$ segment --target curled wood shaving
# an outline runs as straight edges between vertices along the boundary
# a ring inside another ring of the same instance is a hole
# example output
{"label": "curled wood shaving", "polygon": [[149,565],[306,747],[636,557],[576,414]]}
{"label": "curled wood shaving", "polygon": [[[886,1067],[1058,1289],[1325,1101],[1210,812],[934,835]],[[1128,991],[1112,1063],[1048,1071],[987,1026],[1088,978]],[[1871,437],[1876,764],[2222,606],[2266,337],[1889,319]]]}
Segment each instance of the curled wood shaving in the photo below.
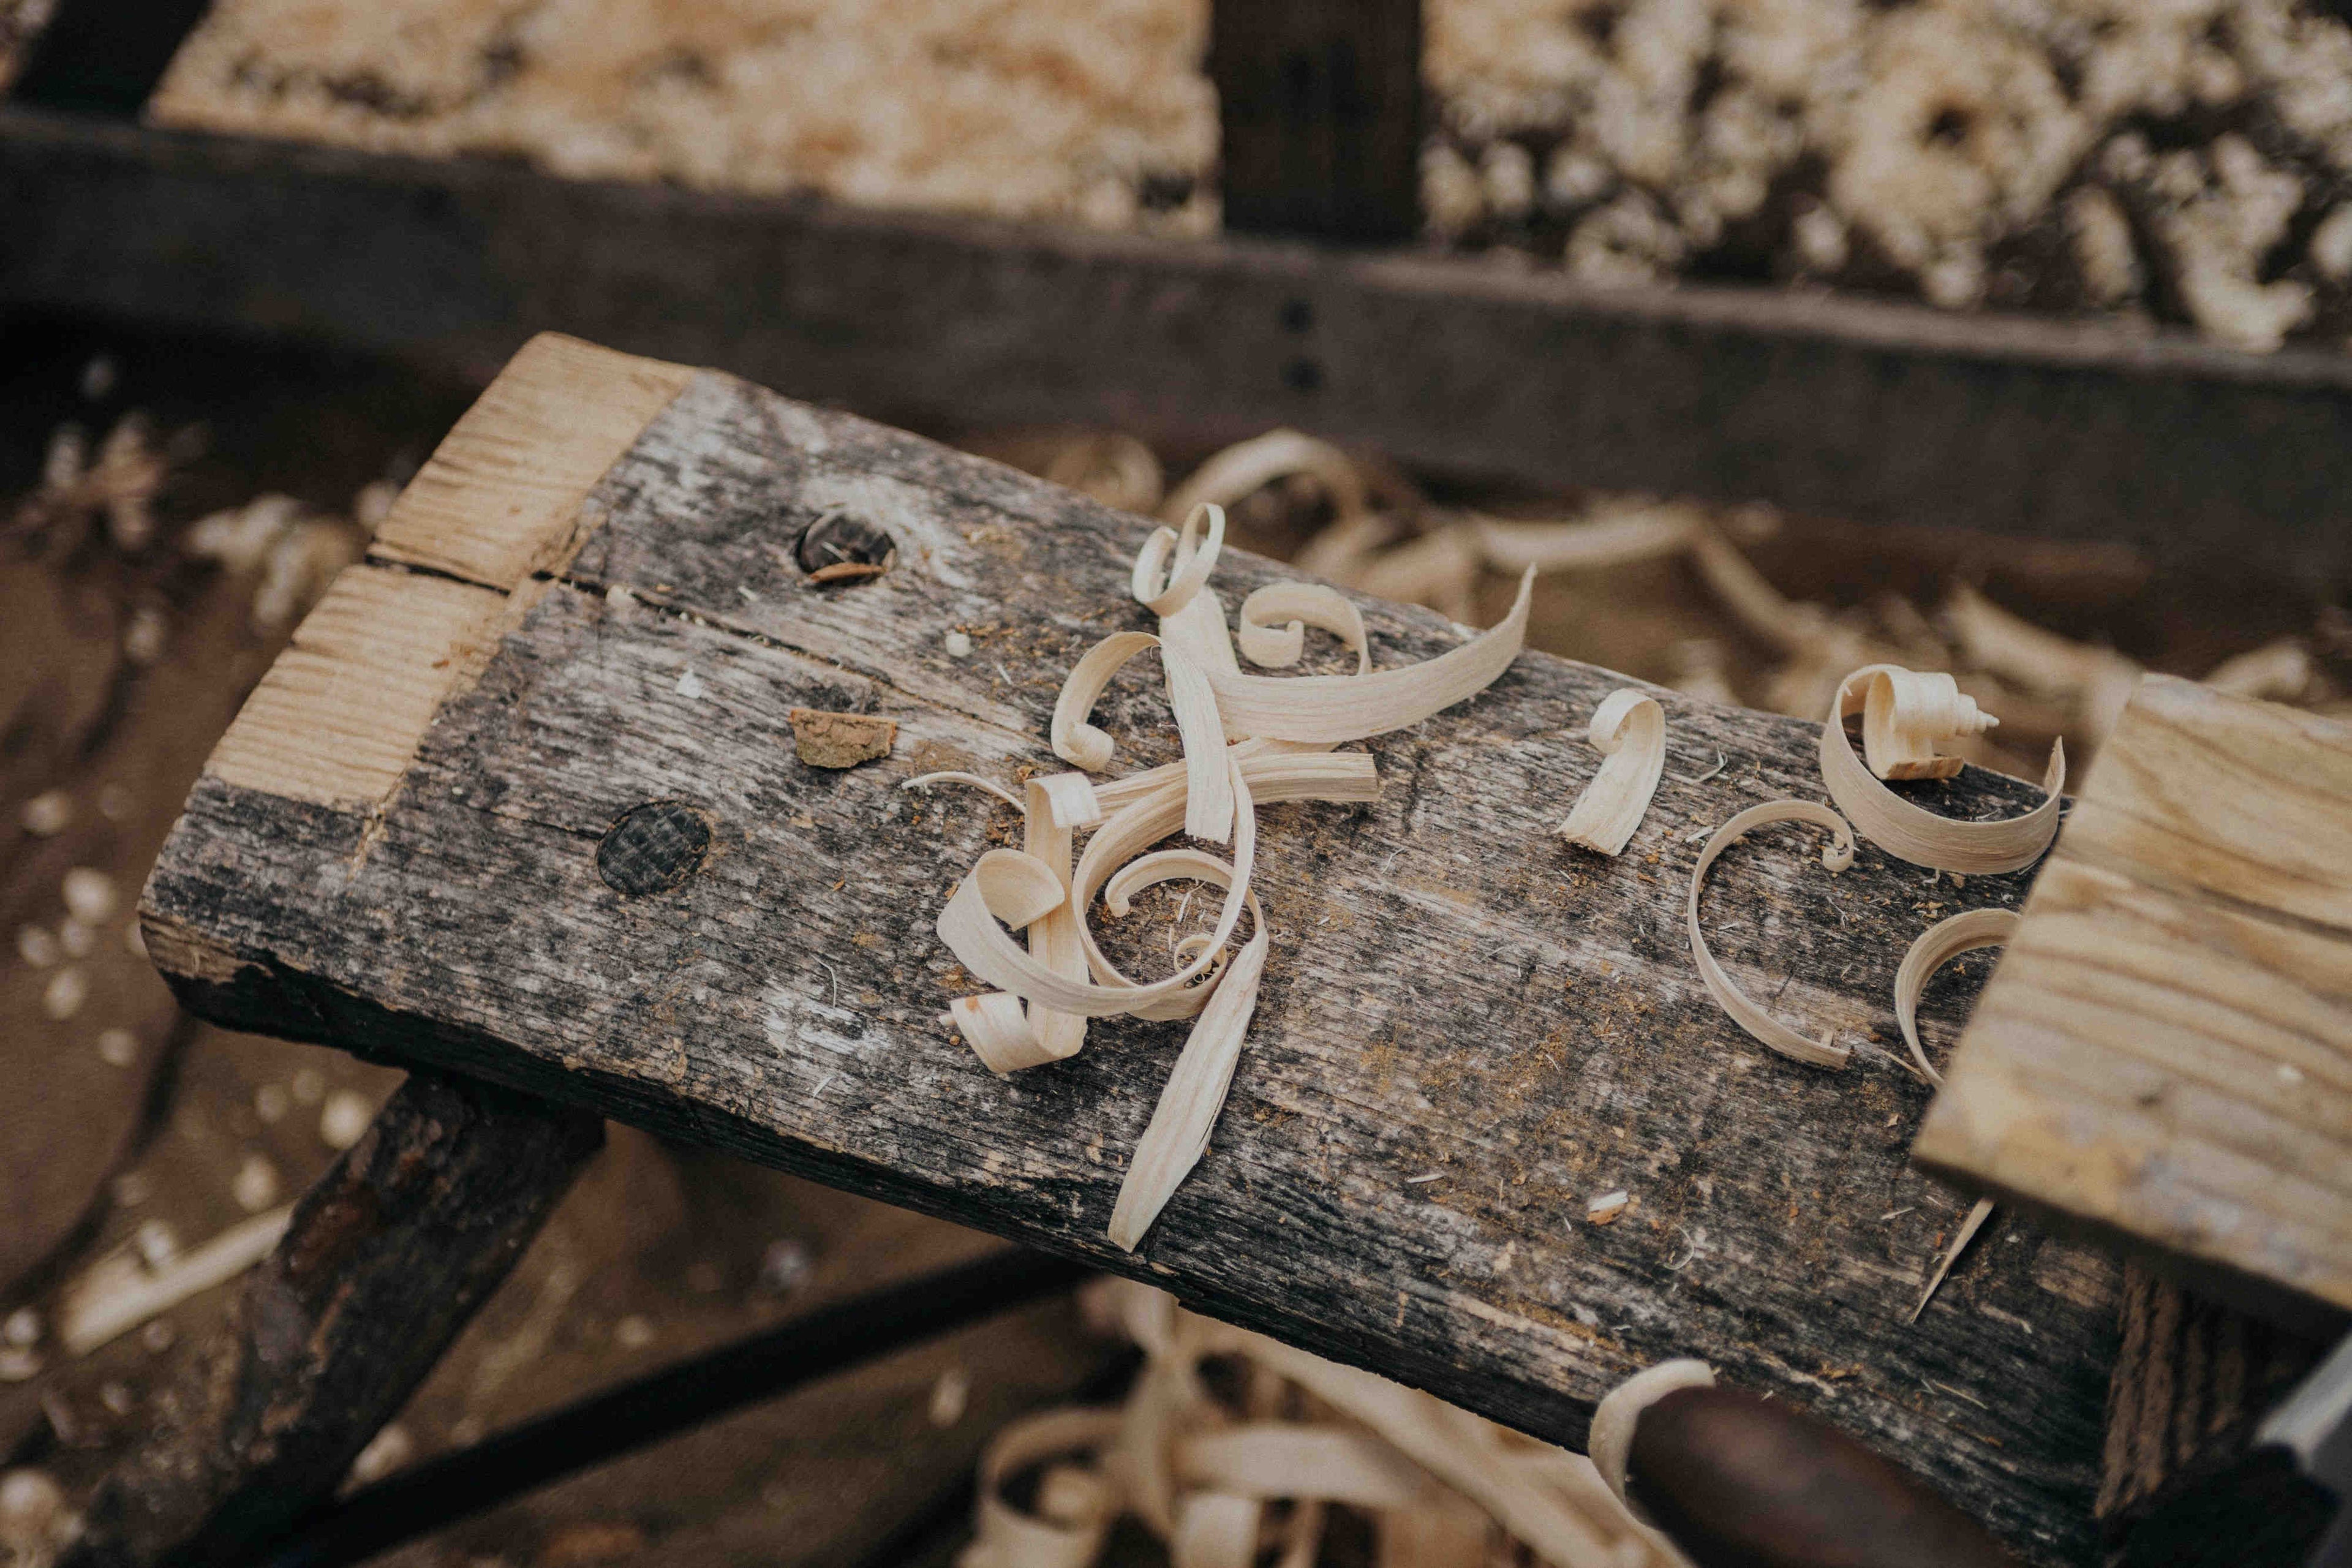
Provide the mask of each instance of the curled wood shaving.
{"label": "curled wood shaving", "polygon": [[[1943,1077],[1927,1059],[1917,1031],[1916,1008],[1927,980],[1941,964],[1962,952],[2008,942],[2021,919],[2014,910],[1981,908],[1954,915],[1927,929],[1911,944],[1899,966],[1895,984],[1896,1018],[1916,1068],[1930,1084],[1940,1088]],[[1916,1322],[1958,1258],[1994,1210],[1990,1198],[1979,1199],[1931,1274],[1907,1320]]]}
{"label": "curled wood shaving", "polygon": [[1698,512],[1686,506],[1664,504],[1639,507],[1580,521],[1516,522],[1474,515],[1468,523],[1486,564],[1498,571],[1595,569],[1684,552],[1702,524]]}
{"label": "curled wood shaving", "polygon": [[940,771],[911,777],[901,782],[901,789],[925,788],[940,784],[953,784],[977,788],[991,794],[1017,809],[1023,806],[1022,798],[995,782],[970,773],[955,771]]}
{"label": "curled wood shaving", "polygon": [[[1164,1293],[1127,1281],[1103,1281],[1086,1293],[1088,1314],[1114,1324],[1144,1349],[1146,1359],[1124,1405],[1116,1410],[1068,1410],[1027,1418],[1001,1432],[982,1455],[975,1536],[960,1568],[1091,1568],[1118,1516],[1130,1515],[1170,1544],[1171,1561],[1187,1568],[1266,1563],[1306,1568],[1316,1560],[1331,1507],[1370,1512],[1386,1568],[1455,1568],[1482,1560],[1488,1533],[1496,1524],[1554,1568],[1665,1568],[1680,1559],[1626,1510],[1588,1459],[1525,1437],[1428,1395],[1181,1310]],[[1240,1370],[1213,1394],[1201,1369],[1212,1358]],[[1036,1474],[1032,1507],[1015,1508],[1012,1482]]]}
{"label": "curled wood shaving", "polygon": [[1167,496],[1160,513],[1171,520],[1185,518],[1201,503],[1232,505],[1275,480],[1303,474],[1314,479],[1329,498],[1335,515],[1345,518],[1367,511],[1368,495],[1362,473],[1354,460],[1332,445],[1289,429],[1276,429],[1220,450]]}
{"label": "curled wood shaving", "polygon": [[[1255,858],[1257,801],[1371,799],[1378,784],[1370,757],[1329,751],[1336,743],[1414,722],[1491,683],[1524,643],[1528,584],[1506,623],[1424,664],[1372,674],[1362,617],[1342,595],[1313,584],[1280,584],[1250,596],[1242,632],[1254,661],[1295,662],[1308,624],[1334,632],[1359,656],[1355,676],[1277,678],[1243,676],[1221,602],[1208,585],[1224,538],[1221,505],[1187,500],[1182,529],[1156,528],[1138,552],[1129,585],[1137,601],[1159,617],[1160,632],[1116,631],[1083,654],[1059,692],[1048,730],[1054,752],[1081,770],[1103,769],[1117,748],[1090,716],[1114,676],[1140,653],[1158,650],[1182,761],[1099,785],[1078,772],[1030,779],[1019,802],[1026,827],[1023,848],[990,850],[967,873],[938,918],[938,934],[965,970],[994,990],[954,1001],[947,1016],[984,1064],[1002,1074],[1066,1058],[1082,1047],[1087,1019],[1116,1015],[1194,1022],[1122,1185],[1109,1226],[1113,1240],[1131,1251],[1202,1153],[1228,1090],[1272,942],[1250,886]],[[1124,975],[1101,952],[1087,916],[1098,891],[1118,919],[1136,889],[1176,878],[1206,880],[1225,889],[1214,931],[1171,942],[1172,973],[1147,984]],[[1230,862],[1197,850],[1145,851],[1180,828],[1193,837],[1234,847]],[[1198,1548],[1213,1553],[1228,1544],[1229,1510]],[[934,773],[908,784],[981,783],[976,774]],[[1235,931],[1245,910],[1252,917],[1250,939],[1235,951]],[[1094,835],[1076,855],[1075,834],[1091,828]]]}
{"label": "curled wood shaving", "polygon": [[[1857,668],[1841,681],[1823,722],[1819,756],[1824,784],[1832,798],[1865,838],[1901,858],[1924,867],[1966,874],[1999,874],[2021,869],[2040,857],[2056,836],[2065,769],[2063,740],[2053,743],[2042,784],[2046,799],[2021,816],[1984,822],[1966,822],[1940,816],[1899,797],[1879,782],[1880,777],[1947,776],[1933,770],[1954,759],[1935,758],[1934,742],[1980,727],[1973,702],[1958,694],[1948,675],[1924,675],[1884,664]],[[1855,754],[1843,720],[1861,711],[1870,766]]]}
{"label": "curled wood shaving", "polygon": [[1655,700],[1630,688],[1612,692],[1596,709],[1587,729],[1591,742],[1604,754],[1601,766],[1584,789],[1559,831],[1570,842],[1612,857],[1618,855],[1637,827],[1657,788],[1664,760],[1664,723],[1663,708]]}
{"label": "curled wood shaving", "polygon": [[1304,654],[1304,629],[1309,625],[1338,636],[1358,658],[1357,675],[1370,674],[1370,658],[1365,626],[1354,602],[1327,585],[1307,583],[1276,583],[1258,588],[1244,600],[1238,611],[1236,637],[1243,656],[1263,668],[1286,668],[1297,662]]}
{"label": "curled wood shaving", "polygon": [[1943,1076],[1927,1059],[1918,1034],[1916,1017],[1919,1000],[1928,979],[1944,963],[1964,952],[2007,943],[2021,918],[2015,911],[2003,909],[1978,909],[1954,915],[1928,928],[1916,939],[1903,958],[1895,981],[1895,1011],[1899,1026],[1913,1060],[1925,1080],[1940,1088]]}
{"label": "curled wood shaving", "polygon": [[1213,672],[1208,679],[1225,723],[1253,737],[1335,744],[1408,727],[1484,689],[1501,675],[1524,647],[1533,577],[1531,571],[1523,575],[1514,605],[1503,622],[1444,654],[1418,664],[1354,676],[1267,677]]}
{"label": "curled wood shaving", "polygon": [[[1133,1251],[1174,1192],[1205,1152],[1212,1129],[1225,1100],[1244,1036],[1255,1011],[1269,940],[1253,894],[1250,904],[1255,933],[1223,974],[1202,1011],[1133,1156],[1117,1198],[1108,1230],[1110,1239],[1124,1250]],[[1146,857],[1125,867],[1106,888],[1106,900],[1114,916],[1125,913],[1131,890],[1173,878],[1195,878],[1231,888],[1235,880],[1234,868],[1200,851],[1179,849]]]}
{"label": "curled wood shaving", "polygon": [[1739,813],[1714,832],[1695,863],[1686,908],[1687,931],[1694,962],[1710,995],[1748,1034],[1780,1053],[1808,1065],[1840,1068],[1849,1059],[1850,1048],[1832,1042],[1826,1031],[1819,1041],[1805,1037],[1769,1016],[1733,984],[1711,954],[1705,941],[1699,917],[1700,897],[1707,870],[1725,848],[1759,826],[1780,822],[1802,822],[1829,829],[1833,838],[1822,853],[1822,864],[1833,873],[1845,869],[1853,860],[1853,831],[1836,811],[1812,802],[1790,799],[1762,804]]}
{"label": "curled wood shaving", "polygon": [[1596,1469],[1612,1494],[1646,1524],[1651,1521],[1626,1497],[1628,1464],[1635,1427],[1641,1415],[1666,1394],[1684,1388],[1715,1386],[1714,1370],[1706,1362],[1686,1357],[1662,1362],[1633,1375],[1603,1397],[1596,1408],[1588,1433],[1588,1452]]}
{"label": "curled wood shaving", "polygon": [[1990,1198],[1979,1198],[1936,1266],[1907,1321],[1916,1322],[1959,1257],[1992,1214],[1995,1205]]}
{"label": "curled wood shaving", "polygon": [[1156,615],[1171,615],[1188,602],[1205,585],[1222,551],[1226,518],[1222,506],[1204,502],[1191,508],[1181,532],[1163,526],[1152,531],[1132,564],[1131,584],[1132,595]]}

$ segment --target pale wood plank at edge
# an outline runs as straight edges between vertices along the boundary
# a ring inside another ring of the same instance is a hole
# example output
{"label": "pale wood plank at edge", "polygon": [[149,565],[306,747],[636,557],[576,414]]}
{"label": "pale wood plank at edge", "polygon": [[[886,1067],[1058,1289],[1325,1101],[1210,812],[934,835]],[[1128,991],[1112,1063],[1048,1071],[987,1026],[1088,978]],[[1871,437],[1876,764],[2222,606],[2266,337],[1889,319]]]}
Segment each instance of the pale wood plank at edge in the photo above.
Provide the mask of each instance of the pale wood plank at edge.
{"label": "pale wood plank at edge", "polygon": [[291,644],[264,676],[206,762],[205,772],[231,784],[278,796],[365,812],[381,805],[397,787],[441,703],[484,666],[502,635],[513,605],[508,595],[487,588],[394,568],[362,564],[345,570],[299,627]]}
{"label": "pale wood plank at edge", "polygon": [[302,624],[207,761],[206,773],[245,788],[314,804],[372,810],[391,797],[441,704],[476,676],[531,595],[521,592],[533,574],[566,563],[598,521],[583,504],[595,484],[698,372],[616,352],[559,334],[542,332],[524,345],[455,426],[395,502],[363,564],[345,571]]}
{"label": "pale wood plank at edge", "polygon": [[[2135,696],[2023,910],[2023,923],[1982,996],[1912,1152],[1921,1167],[1972,1186],[1990,1187],[2061,1222],[2130,1249],[2282,1321],[2314,1324],[2352,1308],[2352,1200],[2320,1216],[2294,1212],[2292,1198],[2352,1189],[2352,1127],[2332,1141],[2321,1134],[2310,1104],[2300,1117],[2282,1114],[2282,1086],[2326,1098],[2313,1051],[2352,1066],[2352,941],[2335,928],[2352,898],[2352,728],[2151,677]],[[2094,959],[2104,942],[2108,964],[2209,995],[2171,1007],[2163,1028],[2138,1032],[2083,1004],[2069,958]],[[2235,1157],[2221,1158],[2203,1137],[2215,1116],[2234,1128]],[[2211,1047],[2185,1055],[2179,1037],[2202,1034]],[[2284,1158],[2295,1149],[2329,1167],[2314,1172]],[[2199,1105],[2199,1125],[2167,1129]],[[2268,1149],[2269,1171],[2248,1151]]]}
{"label": "pale wood plank at edge", "polygon": [[520,349],[435,451],[398,500],[370,552],[376,559],[425,567],[509,592],[532,573],[557,568],[573,553],[596,520],[582,516],[582,504],[594,485],[697,373],[690,368],[618,353],[556,333],[541,333]]}

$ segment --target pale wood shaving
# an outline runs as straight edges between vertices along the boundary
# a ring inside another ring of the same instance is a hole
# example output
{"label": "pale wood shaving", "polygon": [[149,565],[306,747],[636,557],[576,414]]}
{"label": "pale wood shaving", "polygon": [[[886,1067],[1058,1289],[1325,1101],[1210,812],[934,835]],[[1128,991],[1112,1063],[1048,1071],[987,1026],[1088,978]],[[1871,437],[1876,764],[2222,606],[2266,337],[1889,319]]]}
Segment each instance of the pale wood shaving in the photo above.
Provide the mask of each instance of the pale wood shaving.
{"label": "pale wood shaving", "polygon": [[[988,1068],[1003,1074],[1067,1058],[1082,1047],[1088,1018],[1115,1016],[1194,1022],[1118,1193],[1108,1233],[1131,1251],[1205,1151],[1238,1061],[1272,941],[1252,890],[1258,799],[1369,800],[1378,788],[1370,757],[1329,751],[1338,742],[1410,724],[1484,688],[1507,668],[1524,642],[1528,580],[1505,623],[1425,663],[1374,674],[1361,614],[1342,595],[1316,584],[1282,584],[1253,595],[1244,606],[1243,636],[1255,662],[1295,662],[1308,624],[1337,634],[1358,657],[1356,675],[1280,679],[1243,676],[1219,597],[1207,586],[1223,542],[1224,514],[1218,501],[1181,498],[1184,526],[1155,528],[1138,552],[1129,582],[1134,599],[1159,618],[1160,632],[1116,631],[1085,652],[1064,682],[1048,727],[1053,752],[1079,769],[1102,770],[1114,757],[1115,742],[1089,718],[1111,680],[1137,655],[1158,650],[1182,761],[1099,785],[1078,772],[1029,779],[1023,798],[1024,847],[984,853],[960,883],[938,919],[939,936],[968,973],[994,990],[954,1000],[946,1016]],[[1127,977],[1101,952],[1086,915],[1099,890],[1113,918],[1125,914],[1134,889],[1174,878],[1203,879],[1225,889],[1214,931],[1171,942],[1173,972],[1149,984]],[[1255,469],[1229,464],[1219,484],[1241,485],[1273,461],[1324,460],[1303,439],[1258,451]],[[1232,1511],[1205,1516],[1188,1552],[1213,1556],[1233,1545]],[[1231,863],[1194,849],[1143,853],[1180,827],[1190,837],[1234,846]],[[927,773],[908,784],[971,783],[1015,798],[970,773]],[[1253,917],[1248,942],[1232,946],[1244,910]],[[1073,865],[1076,831],[1094,831]]]}
{"label": "pale wood shaving", "polygon": [[[1386,1568],[1470,1568],[1487,1560],[1496,1527],[1555,1568],[1673,1568],[1684,1560],[1628,1511],[1587,1458],[1521,1436],[1426,1394],[1184,1311],[1162,1292],[1131,1282],[1104,1280],[1086,1292],[1088,1314],[1117,1327],[1145,1350],[1146,1363],[1120,1409],[1066,1410],[1024,1419],[999,1433],[982,1458],[976,1537],[959,1560],[960,1568],[1091,1568],[1118,1517],[1129,1514],[1169,1544],[1171,1562],[1190,1565],[1275,1563],[1303,1568],[1315,1562],[1329,1506],[1370,1511]],[[1200,1369],[1211,1358],[1241,1368],[1238,1394],[1214,1395]],[[1032,1510],[1013,1507],[1007,1484],[1031,1470],[1039,1474]],[[1282,1523],[1270,1504],[1293,1505]]]}
{"label": "pale wood shaving", "polygon": [[292,1210],[290,1204],[248,1218],[159,1266],[148,1267],[129,1252],[100,1261],[63,1290],[58,1315],[58,1338],[69,1355],[83,1356],[196,1294],[236,1277],[268,1255],[285,1233]]}
{"label": "pale wood shaving", "polygon": [[1714,832],[1695,863],[1686,908],[1687,932],[1694,962],[1709,994],[1743,1030],[1779,1053],[1809,1065],[1842,1068],[1850,1056],[1850,1047],[1832,1042],[1826,1032],[1819,1041],[1807,1038],[1772,1018],[1733,984],[1707,949],[1699,918],[1700,896],[1708,869],[1723,850],[1757,827],[1780,822],[1801,822],[1829,829],[1833,838],[1822,852],[1822,864],[1834,874],[1852,864],[1854,850],[1852,829],[1835,811],[1812,802],[1790,799],[1762,804],[1739,813]]}
{"label": "pale wood shaving", "polygon": [[1913,942],[1899,965],[1895,984],[1896,1017],[1910,1054],[1922,1077],[1932,1086],[1941,1087],[1942,1076],[1927,1058],[1918,1035],[1916,1016],[1919,1000],[1928,979],[1943,963],[1962,952],[2007,943],[2021,918],[2014,910],[1990,908],[1962,911],[1927,929]]}
{"label": "pale wood shaving", "polygon": [[1979,1198],[1976,1202],[1937,1263],[1907,1320],[1916,1322],[1959,1257],[1992,1214],[1995,1205],[1991,1198]]}
{"label": "pale wood shaving", "polygon": [[[1896,795],[1879,782],[1876,767],[1935,773],[1934,738],[1958,732],[1953,726],[1973,722],[1974,704],[1951,690],[1949,676],[1925,676],[1892,666],[1873,665],[1853,671],[1841,682],[1823,721],[1819,754],[1823,782],[1833,802],[1851,818],[1856,831],[1885,851],[1919,866],[1966,874],[1998,874],[2018,870],[2038,859],[2056,836],[2065,773],[2063,741],[2054,742],[2042,784],[2045,801],[2021,816],[1985,822],[1963,822],[1938,816]],[[1867,746],[1875,743],[1870,768],[1856,757],[1843,720],[1861,711]]]}
{"label": "pale wood shaving", "polygon": [[1629,688],[1612,692],[1596,709],[1588,727],[1589,739],[1603,754],[1603,764],[1583,790],[1559,830],[1567,841],[1611,857],[1618,855],[1636,829],[1655,792],[1664,762],[1664,722],[1663,707],[1654,699]]}
{"label": "pale wood shaving", "polygon": [[1297,474],[1310,477],[1328,497],[1335,515],[1343,519],[1363,513],[1368,508],[1368,488],[1357,463],[1336,447],[1292,430],[1279,428],[1219,450],[1166,497],[1160,515],[1172,521],[1183,519],[1203,502],[1230,506],[1268,484]]}
{"label": "pale wood shaving", "polygon": [[1589,1430],[1587,1449],[1594,1467],[1612,1495],[1625,1504],[1635,1518],[1648,1522],[1626,1496],[1629,1458],[1635,1427],[1641,1415],[1666,1394],[1685,1388],[1715,1386],[1715,1372],[1706,1362],[1688,1357],[1662,1362],[1631,1376],[1602,1398],[1596,1408]]}
{"label": "pale wood shaving", "polygon": [[1528,522],[1501,521],[1474,514],[1469,525],[1486,565],[1507,573],[1533,568],[1539,572],[1601,568],[1675,554],[1686,550],[1704,522],[1696,509],[1676,503],[1634,507],[1576,521]]}

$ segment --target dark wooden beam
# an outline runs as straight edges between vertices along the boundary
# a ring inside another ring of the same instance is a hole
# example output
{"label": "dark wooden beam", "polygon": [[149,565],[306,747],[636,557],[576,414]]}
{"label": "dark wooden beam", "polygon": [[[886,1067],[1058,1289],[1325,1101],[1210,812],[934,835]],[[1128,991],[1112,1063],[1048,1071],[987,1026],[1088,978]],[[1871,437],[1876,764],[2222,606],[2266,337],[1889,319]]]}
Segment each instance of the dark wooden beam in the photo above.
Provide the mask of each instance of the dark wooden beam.
{"label": "dark wooden beam", "polygon": [[166,1562],[194,1565],[244,1563],[337,1489],[361,1449],[401,1406],[510,1268],[604,1135],[601,1118],[466,1079],[414,1074],[385,1105],[366,1134],[299,1203],[280,1245],[243,1283],[217,1342],[165,1397],[158,1428],[110,1474],[88,1511],[86,1531],[66,1561],[77,1568],[131,1568]]}
{"label": "dark wooden beam", "polygon": [[207,13],[211,0],[61,0],[55,13],[29,47],[26,59],[7,97],[25,107],[126,120],[136,118],[165,73],[179,47]]}
{"label": "dark wooden beam", "polygon": [[1848,519],[2126,542],[2162,557],[2284,567],[2333,589],[2352,573],[2352,356],[2304,349],[2252,357],[2179,336],[1766,291],[1593,289],[1555,274],[1510,274],[1472,261],[1365,256],[1242,240],[1184,244],[677,190],[560,181],[489,160],[431,162],[0,112],[0,305],[110,313],[139,321],[305,332],[489,374],[535,330],[571,330],[635,351],[741,372],[798,395],[920,427],[1100,421],[1169,445],[1199,447],[1285,424],[1377,448],[1434,474],[1750,500]]}
{"label": "dark wooden beam", "polygon": [[1221,140],[1219,183],[1225,226],[1232,231],[1371,242],[1409,240],[1419,229],[1418,173],[1423,107],[1421,0],[1227,0],[1213,6],[1208,67],[1219,97]]}

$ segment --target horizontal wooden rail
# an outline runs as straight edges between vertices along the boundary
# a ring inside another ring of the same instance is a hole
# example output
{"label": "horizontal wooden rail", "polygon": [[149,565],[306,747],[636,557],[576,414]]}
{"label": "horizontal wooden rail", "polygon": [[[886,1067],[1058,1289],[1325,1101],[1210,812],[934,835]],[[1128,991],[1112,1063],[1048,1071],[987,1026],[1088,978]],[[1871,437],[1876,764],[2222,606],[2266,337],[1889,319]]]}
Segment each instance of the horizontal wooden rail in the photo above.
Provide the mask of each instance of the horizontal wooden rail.
{"label": "horizontal wooden rail", "polygon": [[2257,358],[2175,335],[1759,290],[1599,289],[1469,259],[1330,250],[1268,241],[1174,242],[636,185],[559,181],[508,162],[404,160],[314,146],[171,132],[14,110],[0,113],[0,307],[97,311],[142,321],[302,331],[490,373],[534,331],[572,330],[633,351],[730,369],[800,396],[927,428],[1076,421],[1115,423],[1160,443],[1195,447],[1286,424],[1374,447],[1439,474],[1748,499],[1843,517],[2128,542],[2168,560],[2231,558],[2332,584],[2352,568],[2352,357],[2303,349]]}

